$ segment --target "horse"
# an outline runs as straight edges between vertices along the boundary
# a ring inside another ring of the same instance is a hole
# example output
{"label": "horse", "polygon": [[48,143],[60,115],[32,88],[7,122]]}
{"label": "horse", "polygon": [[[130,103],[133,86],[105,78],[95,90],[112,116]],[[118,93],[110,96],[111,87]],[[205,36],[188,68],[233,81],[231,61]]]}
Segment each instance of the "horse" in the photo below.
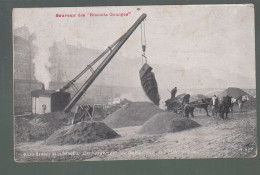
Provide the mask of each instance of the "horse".
{"label": "horse", "polygon": [[188,101],[190,100],[185,100],[187,101],[183,102],[184,108],[184,115],[185,117],[189,117],[189,113],[191,116],[192,117],[194,117],[194,109],[197,108],[201,108],[205,110],[208,117],[209,116],[210,116],[208,112],[208,107],[211,101],[211,98],[206,98],[204,99],[200,100],[202,101],[190,102]]}
{"label": "horse", "polygon": [[182,108],[184,108],[183,111],[183,117],[187,117],[188,119],[190,113],[191,117],[194,117],[194,112],[193,114],[195,107],[194,106],[188,103],[187,103],[183,105],[185,106]]}
{"label": "horse", "polygon": [[209,106],[211,102],[211,98],[204,98],[206,99],[202,99],[201,101],[193,102],[189,103],[193,105],[194,105],[195,108],[201,108],[205,110],[206,111],[206,115],[209,117],[210,116],[208,112],[208,106]]}
{"label": "horse", "polygon": [[248,95],[246,95],[238,97],[237,102],[241,113],[243,111],[243,107],[246,101],[249,101],[249,99]]}
{"label": "horse", "polygon": [[238,98],[232,98],[231,101],[231,106],[230,111],[233,112],[233,108],[234,104],[237,104],[240,110],[241,113],[243,111],[243,107],[245,102],[249,101],[249,99],[248,95],[241,95],[243,96],[239,96]]}
{"label": "horse", "polygon": [[234,104],[238,104],[237,101],[237,99],[235,98],[231,98],[231,103],[230,112],[232,113],[233,112],[233,108]]}
{"label": "horse", "polygon": [[218,106],[219,116],[223,119],[227,119],[228,114],[230,110],[231,104],[231,97],[227,95],[228,96],[223,97],[222,101],[220,102]]}

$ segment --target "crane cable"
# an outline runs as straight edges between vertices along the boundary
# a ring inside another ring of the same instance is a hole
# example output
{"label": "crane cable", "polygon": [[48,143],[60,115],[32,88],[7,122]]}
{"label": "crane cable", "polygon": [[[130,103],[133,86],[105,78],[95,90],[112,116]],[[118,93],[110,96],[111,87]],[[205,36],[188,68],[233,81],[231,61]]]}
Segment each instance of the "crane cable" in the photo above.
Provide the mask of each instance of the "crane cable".
{"label": "crane cable", "polygon": [[141,24],[141,44],[143,53],[142,54],[142,65],[143,63],[143,59],[145,59],[145,63],[147,63],[147,57],[145,56],[146,46],[146,42],[145,27],[145,22],[144,20]]}

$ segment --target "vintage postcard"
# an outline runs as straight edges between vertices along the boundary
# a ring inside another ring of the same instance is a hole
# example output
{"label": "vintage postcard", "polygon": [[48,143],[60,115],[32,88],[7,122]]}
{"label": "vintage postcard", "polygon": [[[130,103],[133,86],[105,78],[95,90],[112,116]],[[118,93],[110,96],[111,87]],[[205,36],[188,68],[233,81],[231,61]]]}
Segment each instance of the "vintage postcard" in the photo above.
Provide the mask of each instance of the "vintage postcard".
{"label": "vintage postcard", "polygon": [[39,8],[13,8],[13,58],[14,98],[14,161],[19,162],[76,161],[126,160],[161,159],[227,158],[251,158],[257,156],[257,124],[256,101],[254,4],[240,4],[224,5],[189,5],[93,7]]}

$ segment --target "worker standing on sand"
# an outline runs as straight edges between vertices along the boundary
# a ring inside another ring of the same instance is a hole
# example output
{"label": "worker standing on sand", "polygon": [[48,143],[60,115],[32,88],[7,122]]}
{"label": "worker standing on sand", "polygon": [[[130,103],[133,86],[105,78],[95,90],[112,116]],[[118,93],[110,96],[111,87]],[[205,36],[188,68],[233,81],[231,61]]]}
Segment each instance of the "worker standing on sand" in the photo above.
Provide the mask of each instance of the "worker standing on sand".
{"label": "worker standing on sand", "polygon": [[171,92],[171,100],[174,100],[175,98],[175,96],[177,92],[177,87],[174,87]]}
{"label": "worker standing on sand", "polygon": [[182,102],[183,110],[183,116],[185,117],[189,117],[190,109],[189,101],[190,99],[190,94],[186,94],[183,98]]}

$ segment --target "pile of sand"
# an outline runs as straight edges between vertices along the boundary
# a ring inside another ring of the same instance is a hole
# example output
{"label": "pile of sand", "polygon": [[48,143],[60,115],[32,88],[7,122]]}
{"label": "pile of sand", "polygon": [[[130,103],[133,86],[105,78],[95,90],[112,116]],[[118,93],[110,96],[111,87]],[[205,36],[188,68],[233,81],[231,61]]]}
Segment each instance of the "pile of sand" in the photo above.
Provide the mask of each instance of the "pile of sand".
{"label": "pile of sand", "polygon": [[36,115],[29,123],[29,141],[32,141],[43,140],[47,138],[57,130],[64,126],[66,126],[70,125],[74,114],[72,113],[56,112],[52,112],[54,113],[49,113],[41,115]]}
{"label": "pile of sand", "polygon": [[244,91],[243,90],[239,88],[230,87],[228,88],[218,95],[219,98],[221,98],[228,95],[234,97],[232,98],[237,98],[244,95],[248,95],[249,97],[249,94]]}
{"label": "pile of sand", "polygon": [[29,142],[30,140],[30,130],[29,130],[30,128],[29,119],[25,118],[20,118],[16,117],[15,120],[15,143],[25,142]]}
{"label": "pile of sand", "polygon": [[198,123],[190,119],[182,117],[179,115],[172,113],[168,112],[165,112],[157,114],[147,121],[140,130],[139,133],[142,134],[159,134],[175,132],[181,131],[193,128],[200,126]]}
{"label": "pile of sand", "polygon": [[155,105],[149,102],[133,102],[131,103],[130,103],[126,106],[118,110],[110,115],[104,120],[103,120],[109,127],[116,128],[124,127],[129,126],[138,126],[144,124],[145,120],[146,121],[156,114],[161,112],[164,111]]}
{"label": "pile of sand", "polygon": [[117,133],[102,122],[81,122],[75,125],[67,126],[57,131],[50,136],[45,142],[46,145],[62,145],[71,144],[90,143],[104,140],[105,139],[110,139],[115,138],[120,136]]}

